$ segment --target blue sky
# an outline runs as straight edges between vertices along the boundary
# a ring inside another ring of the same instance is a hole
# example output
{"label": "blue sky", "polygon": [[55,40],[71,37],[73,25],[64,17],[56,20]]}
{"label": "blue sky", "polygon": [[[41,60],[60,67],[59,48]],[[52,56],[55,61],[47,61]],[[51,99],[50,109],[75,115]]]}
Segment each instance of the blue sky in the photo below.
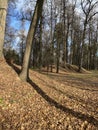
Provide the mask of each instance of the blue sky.
{"label": "blue sky", "polygon": [[[23,13],[24,11],[24,15],[27,10],[28,12],[28,9],[31,10],[29,9],[33,10],[34,10],[34,9],[36,2],[35,0],[30,0],[33,2],[29,2],[25,0],[17,0],[16,4],[16,8],[10,8],[13,10],[10,11],[11,17],[10,16],[11,20],[11,26],[15,28],[16,29],[20,29],[21,23],[21,21],[19,17],[14,17],[17,16],[17,12],[18,14],[19,15],[20,15],[22,11]],[[25,27],[27,31],[29,29],[30,21],[25,20],[27,21],[26,22]]]}
{"label": "blue sky", "polygon": [[[10,15],[7,16],[10,18],[10,27],[16,30],[17,30],[14,35],[16,36],[14,40],[14,43],[12,43],[13,48],[16,50],[18,50],[18,45],[20,41],[18,35],[20,33],[20,29],[21,31],[23,29],[21,25],[22,24],[20,19],[18,18],[20,17],[14,17],[18,15],[15,14],[19,13],[19,12],[23,5],[22,1],[17,4],[17,8],[14,8],[14,10],[11,6],[11,10],[10,8],[9,13]],[[27,35],[30,24],[30,21],[25,21],[24,27],[25,33],[25,35]]]}
{"label": "blue sky", "polygon": [[[32,10],[34,10],[36,2],[35,0],[32,0],[32,4],[29,2],[26,3],[26,0],[18,0],[18,2],[15,9],[13,11],[12,9],[10,13],[12,13],[12,15],[17,14],[17,12],[20,12],[20,10],[24,11],[24,12],[28,10],[28,8]],[[12,16],[11,17],[10,16],[11,20],[10,26],[18,30],[19,32],[20,30],[21,28],[22,30],[21,24],[21,20],[19,20],[18,16],[17,18]],[[77,14],[82,14],[81,11],[80,0],[77,0],[77,6],[76,10]],[[27,21],[26,19],[25,24],[25,30],[26,36],[30,25],[30,21]],[[25,3],[25,7],[24,5]]]}

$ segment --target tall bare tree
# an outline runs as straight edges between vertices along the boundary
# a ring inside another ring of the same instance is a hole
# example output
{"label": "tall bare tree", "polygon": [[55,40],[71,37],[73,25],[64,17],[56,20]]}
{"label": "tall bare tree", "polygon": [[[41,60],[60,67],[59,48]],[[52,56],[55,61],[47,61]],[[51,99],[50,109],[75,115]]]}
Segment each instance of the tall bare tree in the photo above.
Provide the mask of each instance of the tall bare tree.
{"label": "tall bare tree", "polygon": [[63,41],[64,47],[63,52],[64,57],[63,55],[64,65],[65,67],[66,62],[66,20],[65,22],[66,18],[65,16],[66,12],[66,1],[64,0],[63,1],[62,5],[63,3],[63,19],[64,27],[64,31],[63,38],[64,36]]}
{"label": "tall bare tree", "polygon": [[29,65],[31,50],[32,46],[32,42],[34,38],[35,33],[38,23],[39,19],[41,15],[43,6],[44,0],[37,0],[35,9],[33,17],[31,23],[28,34],[26,42],[26,48],[23,61],[22,69],[20,74],[20,78],[24,81],[26,81],[28,79],[29,75]]}
{"label": "tall bare tree", "polygon": [[97,0],[81,0],[81,5],[84,15],[84,21],[83,25],[84,23],[83,28],[82,41],[81,45],[82,43],[81,48],[80,57],[79,70],[80,72],[83,62],[83,50],[85,42],[86,28],[89,22],[98,12],[98,11],[95,10],[96,6],[97,8],[98,2]]}

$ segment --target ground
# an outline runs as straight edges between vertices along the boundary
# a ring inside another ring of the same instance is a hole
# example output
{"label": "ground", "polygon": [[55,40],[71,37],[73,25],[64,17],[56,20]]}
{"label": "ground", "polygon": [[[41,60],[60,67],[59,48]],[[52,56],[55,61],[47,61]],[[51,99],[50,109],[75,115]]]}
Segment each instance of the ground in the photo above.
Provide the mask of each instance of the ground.
{"label": "ground", "polygon": [[39,71],[30,70],[30,78],[28,82],[29,83],[23,82],[19,79],[19,78],[17,73],[10,66],[9,67],[5,61],[0,61],[0,130],[98,130],[98,73],[89,73],[85,74],[81,73],[82,74],[76,73],[71,73],[61,71],[59,74],[53,73],[37,72]]}

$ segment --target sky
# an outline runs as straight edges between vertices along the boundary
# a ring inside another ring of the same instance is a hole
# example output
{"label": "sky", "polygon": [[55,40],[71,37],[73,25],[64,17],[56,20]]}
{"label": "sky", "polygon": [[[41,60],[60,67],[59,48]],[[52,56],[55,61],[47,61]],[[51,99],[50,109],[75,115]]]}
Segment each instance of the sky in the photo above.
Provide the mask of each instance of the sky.
{"label": "sky", "polygon": [[[17,9],[13,9],[15,10],[11,13],[16,13],[17,11],[22,10],[24,11],[28,9],[26,7],[28,6],[25,6],[25,8],[23,8],[26,1],[24,3],[24,0],[18,0],[17,5],[16,4]],[[20,29],[21,24],[20,26],[20,20],[14,17],[11,17],[11,26],[15,28],[16,29]],[[81,10],[79,6],[79,1],[81,0],[78,0],[77,9],[76,7],[76,12],[79,13],[81,12]],[[28,4],[28,5],[31,9],[31,5],[34,9],[35,5],[36,1],[35,3],[34,0],[31,1],[33,1],[32,4],[32,5],[28,3],[27,2],[26,5]],[[28,30],[30,23],[29,21],[26,21],[25,28]]]}
{"label": "sky", "polygon": [[[26,0],[25,1],[23,0],[18,0],[16,7],[18,8],[15,8],[12,12],[12,14],[13,16],[13,12],[15,14],[17,14],[18,11],[18,14],[20,10],[24,11],[24,12],[28,10],[27,8],[29,5],[29,9],[30,9],[34,10],[36,2],[35,0],[32,0],[32,4],[29,3],[31,2],[27,2],[26,4]],[[18,16],[17,18],[12,16],[11,16],[10,19],[11,17],[11,22],[10,26],[18,30],[16,31],[19,33],[21,26],[21,21]],[[77,2],[77,6],[76,10],[77,14],[81,14],[81,11],[80,0],[77,0],[78,4]],[[27,35],[30,24],[30,21],[27,21],[26,19],[25,23],[25,27],[24,27],[26,31],[25,32],[26,36]],[[16,42],[19,42],[19,40],[17,37],[18,41],[17,39]],[[25,8],[23,8],[24,6],[25,3]]]}
{"label": "sky", "polygon": [[[13,47],[13,49],[18,50],[19,38],[17,35],[20,34],[20,28],[22,30],[21,24],[21,20],[17,17],[14,16],[17,16],[17,12],[18,14],[20,9],[21,10],[23,6],[23,0],[19,0],[19,3],[17,3],[16,8],[12,9],[14,8],[10,8],[13,10],[9,11],[10,15],[9,14],[10,20],[10,27],[16,30],[17,30],[15,34],[16,38],[15,37],[14,45],[12,45]],[[25,21],[24,27],[25,31],[25,35],[27,35],[30,23],[29,21]],[[13,43],[12,42],[12,44],[13,44]]]}

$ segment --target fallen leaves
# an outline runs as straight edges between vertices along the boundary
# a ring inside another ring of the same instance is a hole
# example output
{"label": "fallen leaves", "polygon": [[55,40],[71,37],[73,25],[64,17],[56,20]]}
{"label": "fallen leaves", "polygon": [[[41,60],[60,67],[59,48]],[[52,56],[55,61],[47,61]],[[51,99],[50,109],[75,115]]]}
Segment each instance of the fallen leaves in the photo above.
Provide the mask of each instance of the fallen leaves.
{"label": "fallen leaves", "polygon": [[[78,86],[79,82],[78,81],[73,83],[74,78],[70,77],[70,82],[69,84],[69,79],[65,76],[59,77],[59,75],[53,77],[53,75],[48,77],[48,76],[41,74],[35,71],[31,71],[30,74],[31,79],[34,83],[38,85],[35,90],[29,83],[24,83],[19,79],[17,75],[12,68],[8,66],[4,61],[0,65],[0,130],[85,130],[83,129],[92,130],[97,130],[97,125],[94,125],[93,120],[92,122],[93,119],[98,120],[98,91],[90,91],[92,90],[92,86],[87,84],[87,91],[86,89],[86,85],[82,80],[80,85]],[[85,84],[85,87],[81,86]],[[97,86],[95,90],[98,90]],[[93,117],[91,121],[90,122],[91,117]],[[82,89],[85,88],[85,90]]]}

